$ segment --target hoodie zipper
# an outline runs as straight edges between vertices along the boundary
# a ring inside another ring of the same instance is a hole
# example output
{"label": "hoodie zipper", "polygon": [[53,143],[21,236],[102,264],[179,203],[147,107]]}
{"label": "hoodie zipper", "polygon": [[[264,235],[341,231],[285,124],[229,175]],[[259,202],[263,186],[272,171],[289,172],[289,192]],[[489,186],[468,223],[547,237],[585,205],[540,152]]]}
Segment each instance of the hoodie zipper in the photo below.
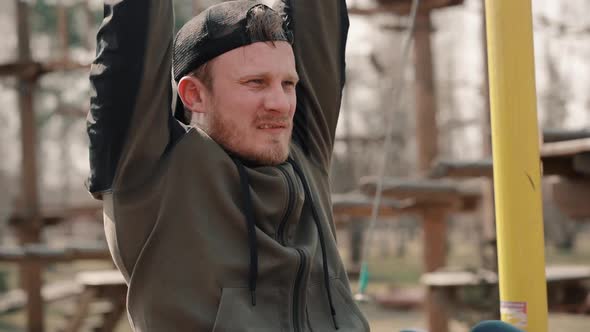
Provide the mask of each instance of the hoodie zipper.
{"label": "hoodie zipper", "polygon": [[294,185],[286,170],[279,166],[278,169],[282,172],[285,177],[287,181],[288,189],[288,203],[286,212],[278,227],[277,236],[278,241],[284,246],[286,246],[286,240],[284,235],[286,226],[294,205],[295,201],[294,189]]}
{"label": "hoodie zipper", "polygon": [[297,273],[294,285],[293,302],[293,323],[294,331],[298,332],[303,330],[301,326],[300,327],[299,312],[300,300],[299,295],[302,281],[304,274],[304,270],[307,265],[306,256],[303,250],[296,248],[297,252],[300,258],[300,262]]}
{"label": "hoodie zipper", "polygon": [[[295,279],[293,293],[293,323],[294,331],[297,332],[302,331],[302,329],[299,318],[300,294],[300,290],[305,270],[307,264],[305,252],[302,249],[296,248],[295,249],[299,257],[299,264]],[[294,206],[295,200],[295,187],[293,182],[287,171],[280,166],[278,168],[286,178],[288,187],[288,203],[286,212],[278,228],[277,234],[277,238],[280,244],[286,247],[287,245],[285,237],[285,231],[287,223]]]}

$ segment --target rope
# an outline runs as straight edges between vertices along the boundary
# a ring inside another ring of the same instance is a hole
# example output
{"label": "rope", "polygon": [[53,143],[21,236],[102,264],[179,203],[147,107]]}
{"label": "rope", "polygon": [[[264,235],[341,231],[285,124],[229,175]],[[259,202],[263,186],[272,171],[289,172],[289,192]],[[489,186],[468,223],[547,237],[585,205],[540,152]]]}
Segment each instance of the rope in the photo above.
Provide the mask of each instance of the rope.
{"label": "rope", "polygon": [[[363,247],[363,252],[361,262],[361,269],[359,279],[359,287],[358,294],[354,297],[358,300],[362,300],[365,296],[366,289],[368,285],[369,275],[369,271],[367,262],[369,244],[372,240],[382,198],[383,183],[385,176],[385,172],[391,148],[393,135],[393,112],[390,112],[387,124],[387,129],[383,145],[382,159],[380,164],[375,195],[372,207],[371,219],[368,228],[366,241]],[[412,0],[409,25],[406,31],[406,35],[403,42],[401,62],[400,70],[398,72],[398,76],[392,82],[398,82],[394,89],[392,106],[393,104],[397,110],[401,107],[401,93],[405,85],[404,74],[409,58],[409,52],[415,28],[417,14],[420,0]]]}

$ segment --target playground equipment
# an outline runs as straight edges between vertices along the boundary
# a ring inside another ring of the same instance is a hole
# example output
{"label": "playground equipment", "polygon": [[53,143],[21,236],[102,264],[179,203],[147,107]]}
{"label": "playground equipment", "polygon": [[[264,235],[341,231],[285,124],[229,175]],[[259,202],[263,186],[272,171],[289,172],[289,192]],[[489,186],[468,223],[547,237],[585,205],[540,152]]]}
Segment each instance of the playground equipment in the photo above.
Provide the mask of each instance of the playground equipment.
{"label": "playground equipment", "polygon": [[[350,14],[369,15],[380,12],[391,12],[400,15],[409,15],[410,19],[408,30],[414,36],[414,59],[416,101],[416,137],[418,154],[418,173],[424,175],[428,170],[438,154],[437,143],[438,133],[436,115],[435,91],[430,34],[431,28],[430,14],[432,10],[460,4],[464,1],[440,0],[421,1],[411,0],[379,0],[380,7],[368,10],[356,8],[350,8]],[[436,309],[433,294],[427,293],[426,307],[428,308],[428,325],[432,331],[444,332],[448,330],[446,317],[444,311]],[[383,176],[391,141],[391,126],[388,127],[383,148],[384,155],[381,165],[379,178],[376,184],[375,201],[371,215],[371,225],[375,223],[381,200]],[[425,218],[424,229],[425,238],[430,239],[439,238],[439,234],[445,231],[445,222],[429,222],[441,216],[439,212],[434,213],[430,211],[429,216]],[[427,262],[426,271],[431,272],[444,265],[441,254],[434,254]],[[367,266],[361,266],[360,284],[358,298],[363,297],[367,282]],[[444,244],[437,240],[428,252],[433,253],[444,248]],[[399,103],[402,84],[395,92],[393,103]],[[407,39],[403,49],[402,59],[405,59],[407,44],[409,40]],[[369,226],[368,243],[371,239],[371,231],[373,227]],[[400,69],[400,74],[404,71]]]}
{"label": "playground equipment", "polygon": [[547,332],[547,304],[542,209],[540,182],[541,177],[536,102],[531,1],[487,0],[486,13],[488,44],[488,57],[494,165],[494,178],[497,244],[498,248],[498,264],[500,287],[500,310],[502,319],[526,331]]}
{"label": "playground equipment", "polygon": [[[494,177],[496,190],[500,273],[500,283],[503,319],[528,331],[545,331],[547,324],[547,308],[543,237],[540,192],[540,164],[535,100],[534,73],[532,46],[532,28],[530,2],[487,1],[487,24],[492,106],[493,110],[494,154],[497,158]],[[583,149],[584,141],[554,143],[546,145],[541,148],[546,174],[568,175],[568,179],[560,181],[554,188],[556,200],[570,211],[570,215],[583,216],[588,207],[583,202],[572,195],[590,192],[588,188],[588,180],[581,179],[580,175],[588,174],[588,154]],[[431,94],[417,99],[417,114],[427,114],[423,117],[417,116],[417,144],[420,158],[418,162],[420,173],[440,173],[450,174],[456,171],[462,176],[484,175],[492,177],[491,162],[476,162],[463,164],[459,170],[452,163],[442,164],[432,172],[430,168],[436,154],[436,120],[434,106],[426,113],[420,113],[420,107],[434,94],[432,89]],[[557,275],[549,272],[550,285],[586,280],[590,277],[585,269],[561,269]],[[438,316],[438,322],[445,322],[444,314],[429,311],[429,326],[431,331],[446,331],[445,323],[436,323],[432,318]],[[379,1],[387,9],[398,8],[402,1]],[[416,68],[417,91],[421,91],[421,84],[425,76]],[[373,210],[391,212],[390,204],[384,204]],[[430,290],[434,291],[435,284],[432,278],[425,278]],[[416,59],[420,59],[418,33],[416,32]],[[357,14],[372,14],[372,10],[350,10]],[[428,308],[437,301],[432,297],[428,297]],[[422,128],[428,128],[425,135],[419,135]],[[568,161],[568,154],[577,154],[572,160]],[[518,31],[513,31],[512,26],[518,26]],[[424,239],[429,239],[427,228]],[[354,211],[358,213],[361,209],[357,206]],[[530,259],[529,254],[537,255]],[[405,15],[409,12],[407,5]]]}
{"label": "playground equipment", "polygon": [[[95,217],[100,211],[99,204],[82,207],[49,208],[41,205],[40,199],[39,178],[37,154],[38,141],[36,113],[34,107],[34,96],[40,79],[43,75],[55,72],[75,70],[89,68],[88,64],[74,61],[68,56],[69,41],[66,8],[59,0],[54,7],[56,11],[59,48],[61,53],[58,59],[42,62],[33,60],[31,53],[31,25],[29,21],[31,2],[15,0],[16,16],[15,20],[18,37],[18,59],[13,62],[0,65],[0,76],[14,77],[18,79],[18,100],[20,108],[22,167],[22,190],[14,213],[10,218],[10,224],[17,232],[21,245],[20,252],[1,251],[0,260],[19,264],[21,287],[26,291],[27,330],[33,332],[44,331],[42,276],[46,262],[69,261],[88,258],[88,255],[65,249],[60,252],[40,246],[42,228],[49,224],[64,221],[76,216],[84,216]],[[93,254],[91,258],[110,259],[106,246]],[[85,0],[76,4],[85,6],[89,24],[94,20]],[[80,119],[84,119],[85,111],[75,112],[66,112],[69,116],[75,115]]]}

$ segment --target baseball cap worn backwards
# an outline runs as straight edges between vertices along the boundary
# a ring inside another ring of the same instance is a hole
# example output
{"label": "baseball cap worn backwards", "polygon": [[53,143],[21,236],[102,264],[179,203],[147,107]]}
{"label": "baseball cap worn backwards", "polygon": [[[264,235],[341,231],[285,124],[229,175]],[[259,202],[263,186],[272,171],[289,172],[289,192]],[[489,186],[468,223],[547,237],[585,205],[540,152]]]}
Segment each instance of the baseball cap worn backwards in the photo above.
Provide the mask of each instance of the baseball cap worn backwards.
{"label": "baseball cap worn backwards", "polygon": [[257,1],[249,0],[227,1],[210,7],[186,23],[178,32],[174,41],[173,58],[173,69],[174,81],[178,82],[181,78],[217,56],[237,48],[258,42],[286,41],[292,44],[292,35],[287,28],[287,23],[283,24],[283,30],[273,34],[253,37],[247,32],[248,24],[253,10],[258,8],[273,11],[271,8]]}

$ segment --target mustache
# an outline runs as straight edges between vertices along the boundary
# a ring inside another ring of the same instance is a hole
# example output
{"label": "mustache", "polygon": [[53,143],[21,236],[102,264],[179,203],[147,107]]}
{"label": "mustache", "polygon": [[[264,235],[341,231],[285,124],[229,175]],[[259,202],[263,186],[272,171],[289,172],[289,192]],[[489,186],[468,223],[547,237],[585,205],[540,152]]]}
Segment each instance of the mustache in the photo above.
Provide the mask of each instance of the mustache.
{"label": "mustache", "polygon": [[291,125],[292,121],[292,119],[288,116],[275,116],[263,115],[265,116],[260,116],[255,119],[254,124],[257,126],[264,124],[270,125],[287,127]]}

